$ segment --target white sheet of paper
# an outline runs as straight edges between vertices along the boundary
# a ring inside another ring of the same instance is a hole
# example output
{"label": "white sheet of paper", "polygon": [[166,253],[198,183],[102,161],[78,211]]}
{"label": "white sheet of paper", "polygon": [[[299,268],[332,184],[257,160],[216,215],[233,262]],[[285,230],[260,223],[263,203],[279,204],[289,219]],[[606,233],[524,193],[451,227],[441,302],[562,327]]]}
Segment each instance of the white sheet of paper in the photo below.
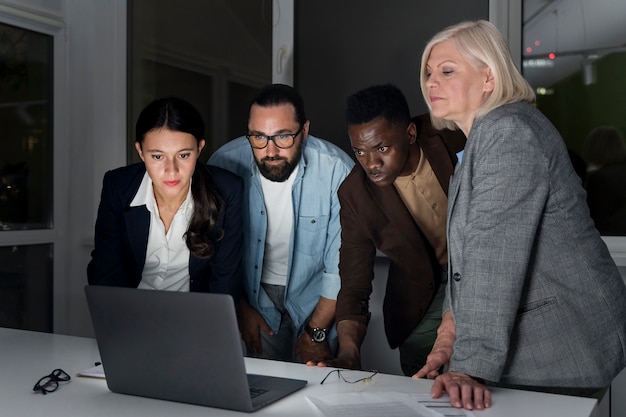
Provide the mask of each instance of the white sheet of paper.
{"label": "white sheet of paper", "polygon": [[77,373],[77,376],[87,377],[100,378],[104,379],[105,377],[103,366],[101,364],[81,371]]}
{"label": "white sheet of paper", "polygon": [[415,394],[391,392],[353,392],[327,395],[322,398],[314,397],[307,397],[326,417],[333,417],[339,415],[343,417],[379,417],[383,415],[387,417],[432,417],[451,416],[474,417],[472,412],[451,407],[447,396],[434,401],[429,394]]}

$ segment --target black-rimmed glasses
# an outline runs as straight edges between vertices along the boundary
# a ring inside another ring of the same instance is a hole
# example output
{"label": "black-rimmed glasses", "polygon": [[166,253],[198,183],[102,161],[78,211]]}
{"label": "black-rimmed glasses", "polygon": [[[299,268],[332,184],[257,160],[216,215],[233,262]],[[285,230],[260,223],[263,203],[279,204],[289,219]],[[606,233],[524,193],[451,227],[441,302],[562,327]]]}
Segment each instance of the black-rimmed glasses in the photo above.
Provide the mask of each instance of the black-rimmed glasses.
{"label": "black-rimmed glasses", "polygon": [[301,126],[296,133],[290,134],[285,133],[273,135],[260,135],[254,134],[250,135],[246,135],[246,137],[249,141],[252,147],[258,149],[263,149],[268,146],[269,141],[273,141],[276,147],[283,149],[287,149],[292,147],[295,142],[295,138],[303,131],[303,126]]}
{"label": "black-rimmed glasses", "polygon": [[344,382],[351,384],[360,383],[358,382],[367,383],[371,382],[374,376],[378,374],[378,370],[369,371],[370,373],[369,375],[356,379],[350,379],[346,378],[342,372],[347,372],[344,370],[336,369],[329,372],[320,383],[320,385],[324,383],[330,375],[336,372],[339,378]]}
{"label": "black-rimmed glasses", "polygon": [[61,369],[55,369],[48,375],[43,377],[37,382],[33,388],[35,392],[39,391],[43,394],[51,393],[57,390],[59,386],[59,382],[66,382],[71,379],[70,375]]}

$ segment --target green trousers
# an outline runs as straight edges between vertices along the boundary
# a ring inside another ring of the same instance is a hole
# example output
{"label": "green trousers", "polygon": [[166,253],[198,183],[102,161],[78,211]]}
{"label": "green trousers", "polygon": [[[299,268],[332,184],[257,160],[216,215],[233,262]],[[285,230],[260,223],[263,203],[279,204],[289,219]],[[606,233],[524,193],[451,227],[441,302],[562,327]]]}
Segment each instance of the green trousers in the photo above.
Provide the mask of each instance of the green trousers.
{"label": "green trousers", "polygon": [[438,291],[426,314],[417,326],[399,347],[401,368],[403,372],[407,376],[412,376],[425,365],[427,357],[431,350],[436,338],[438,328],[442,319],[442,307],[445,294],[445,289],[446,283],[442,282]]}

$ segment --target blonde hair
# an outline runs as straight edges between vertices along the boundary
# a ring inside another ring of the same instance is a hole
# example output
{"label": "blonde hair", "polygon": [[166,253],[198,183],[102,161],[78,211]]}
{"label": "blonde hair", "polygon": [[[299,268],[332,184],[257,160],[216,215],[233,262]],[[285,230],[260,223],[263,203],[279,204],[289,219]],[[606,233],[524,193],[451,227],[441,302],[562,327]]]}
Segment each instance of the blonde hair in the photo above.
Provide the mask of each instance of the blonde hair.
{"label": "blonde hair", "polygon": [[[431,104],[428,97],[427,78],[427,62],[434,46],[446,41],[453,41],[461,56],[477,69],[488,67],[491,71],[494,78],[494,90],[477,110],[476,117],[482,116],[501,105],[518,101],[535,102],[535,94],[532,88],[523,77],[513,62],[508,46],[498,29],[490,22],[483,20],[477,21],[466,21],[449,27],[436,34],[427,44],[421,58],[420,79],[420,85],[424,99],[430,110]],[[456,124],[451,121],[431,116],[433,127],[440,129],[457,129]]]}

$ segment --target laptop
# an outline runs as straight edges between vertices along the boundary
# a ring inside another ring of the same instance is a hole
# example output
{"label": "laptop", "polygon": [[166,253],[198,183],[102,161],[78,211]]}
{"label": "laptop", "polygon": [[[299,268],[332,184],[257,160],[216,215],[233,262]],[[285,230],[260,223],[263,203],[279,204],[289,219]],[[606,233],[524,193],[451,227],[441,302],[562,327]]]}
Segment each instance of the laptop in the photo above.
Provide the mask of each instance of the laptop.
{"label": "laptop", "polygon": [[238,328],[233,298],[229,295],[219,294],[161,291],[116,287],[86,285],[85,293],[108,387],[113,392],[248,412],[257,410],[304,387],[308,381],[262,375],[246,374],[243,350]]}

